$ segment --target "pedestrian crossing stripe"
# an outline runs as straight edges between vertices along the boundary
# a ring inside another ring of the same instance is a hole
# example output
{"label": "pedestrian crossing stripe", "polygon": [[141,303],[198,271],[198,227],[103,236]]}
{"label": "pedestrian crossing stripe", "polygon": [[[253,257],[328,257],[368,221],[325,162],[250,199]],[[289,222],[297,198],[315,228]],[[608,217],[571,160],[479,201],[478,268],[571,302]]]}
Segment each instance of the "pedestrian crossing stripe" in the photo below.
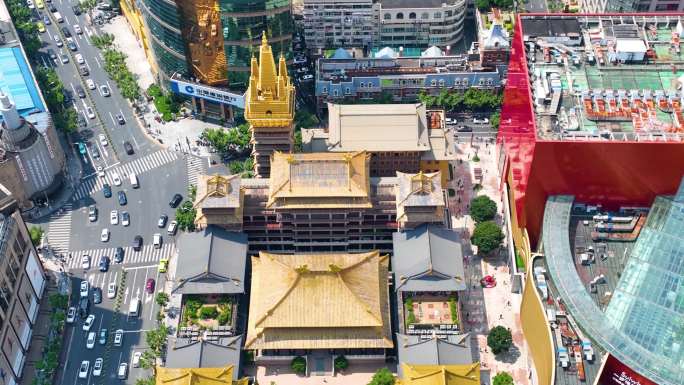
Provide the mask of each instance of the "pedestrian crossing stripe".
{"label": "pedestrian crossing stripe", "polygon": [[118,166],[111,169],[107,170],[104,177],[100,177],[96,175],[92,175],[82,180],[74,195],[74,200],[77,201],[85,198],[98,191],[102,190],[104,183],[114,186],[112,174],[116,173],[124,184],[130,174],[134,173],[138,175],[171,162],[178,158],[178,154],[175,152],[160,150],[135,160]]}
{"label": "pedestrian crossing stripe", "polygon": [[200,175],[205,173],[205,163],[204,159],[193,155],[188,155],[186,159],[186,164],[188,176],[188,185],[197,185],[198,181]]}
{"label": "pedestrian crossing stripe", "polygon": [[68,252],[71,233],[71,224],[72,204],[67,202],[62,208],[62,213],[56,212],[51,215],[48,228],[47,237],[48,244],[58,253],[64,253]]}
{"label": "pedestrian crossing stripe", "polygon": [[[132,246],[123,247],[124,251],[123,264],[138,264],[156,262],[163,258],[170,259],[175,252],[175,248],[173,244],[163,244],[160,249],[155,249],[153,244],[143,245],[140,251],[134,251]],[[91,262],[91,269],[97,269],[100,257],[104,256],[108,256],[113,264],[116,247],[111,248],[105,248],[75,251],[71,252],[71,257],[67,262],[68,269],[77,269],[82,268],[81,263],[81,258],[85,255],[89,255]]]}

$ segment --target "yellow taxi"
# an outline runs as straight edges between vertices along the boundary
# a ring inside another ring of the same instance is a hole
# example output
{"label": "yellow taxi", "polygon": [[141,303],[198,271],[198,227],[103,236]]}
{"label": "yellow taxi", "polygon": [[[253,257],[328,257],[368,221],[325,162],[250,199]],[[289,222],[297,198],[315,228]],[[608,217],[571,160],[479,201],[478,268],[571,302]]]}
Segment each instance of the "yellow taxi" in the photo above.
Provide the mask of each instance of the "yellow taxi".
{"label": "yellow taxi", "polygon": [[43,0],[35,0],[35,5],[38,9],[42,9],[44,8],[44,4]]}
{"label": "yellow taxi", "polygon": [[42,21],[37,23],[37,28],[40,33],[45,33],[46,31],[46,29]]}
{"label": "yellow taxi", "polygon": [[161,258],[159,262],[158,269],[159,273],[165,273],[167,270],[168,262],[169,262],[168,258]]}

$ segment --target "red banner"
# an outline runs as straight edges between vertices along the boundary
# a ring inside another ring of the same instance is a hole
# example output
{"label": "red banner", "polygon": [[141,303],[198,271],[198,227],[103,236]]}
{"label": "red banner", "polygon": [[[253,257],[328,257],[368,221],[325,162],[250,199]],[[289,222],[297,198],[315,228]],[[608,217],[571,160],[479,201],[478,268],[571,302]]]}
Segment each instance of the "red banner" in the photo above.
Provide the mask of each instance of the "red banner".
{"label": "red banner", "polygon": [[611,355],[609,355],[606,361],[602,371],[595,385],[658,385],[658,384],[648,379],[627,366]]}

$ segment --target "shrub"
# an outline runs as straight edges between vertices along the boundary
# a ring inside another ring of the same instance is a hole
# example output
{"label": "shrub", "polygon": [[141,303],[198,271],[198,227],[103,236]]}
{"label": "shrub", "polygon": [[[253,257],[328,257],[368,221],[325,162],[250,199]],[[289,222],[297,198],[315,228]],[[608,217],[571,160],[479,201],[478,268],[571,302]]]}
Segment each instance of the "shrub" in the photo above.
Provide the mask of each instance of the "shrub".
{"label": "shrub", "polygon": [[209,319],[215,319],[218,317],[219,313],[215,306],[207,306],[206,307],[202,307],[199,312],[199,317],[204,320]]}
{"label": "shrub", "polygon": [[306,361],[303,357],[299,356],[297,356],[291,361],[290,366],[293,371],[297,374],[304,374],[306,371]]}
{"label": "shrub", "polygon": [[495,202],[486,195],[479,195],[471,200],[470,207],[470,214],[472,218],[475,222],[482,222],[492,220],[495,218],[497,211],[497,206]]}
{"label": "shrub", "polygon": [[457,302],[455,297],[451,296],[449,299],[449,304],[451,315],[451,319],[453,324],[458,324],[458,311]]}
{"label": "shrub", "polygon": [[229,324],[231,320],[231,315],[232,315],[230,310],[226,310],[221,312],[217,319],[219,325],[224,326]]}
{"label": "shrub", "polygon": [[493,379],[493,385],[514,385],[513,379],[511,375],[509,373],[505,372],[500,372],[496,374],[496,375]]}
{"label": "shrub", "polygon": [[381,368],[374,374],[371,380],[367,385],[393,385],[395,382],[395,377],[389,369],[385,368]]}
{"label": "shrub", "polygon": [[31,226],[29,229],[29,233],[31,241],[34,246],[38,246],[39,245],[41,240],[44,233],[44,231],[42,228],[35,226]]}
{"label": "shrub", "polygon": [[500,227],[494,221],[485,221],[477,224],[471,237],[471,242],[478,247],[478,253],[483,254],[487,254],[499,247],[504,237]]}
{"label": "shrub", "polygon": [[339,355],[334,360],[334,366],[336,370],[342,370],[346,369],[349,365],[348,361],[345,356]]}
{"label": "shrub", "polygon": [[487,344],[492,350],[493,354],[498,354],[505,351],[508,351],[512,345],[512,336],[510,330],[502,326],[497,326],[491,329],[487,337]]}

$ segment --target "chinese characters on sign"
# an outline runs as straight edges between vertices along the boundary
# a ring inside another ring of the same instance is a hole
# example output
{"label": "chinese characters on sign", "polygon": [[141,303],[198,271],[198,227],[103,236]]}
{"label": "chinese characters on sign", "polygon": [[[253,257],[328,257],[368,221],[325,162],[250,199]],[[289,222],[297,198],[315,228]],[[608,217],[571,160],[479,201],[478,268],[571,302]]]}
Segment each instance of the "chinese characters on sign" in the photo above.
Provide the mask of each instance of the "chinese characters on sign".
{"label": "chinese characters on sign", "polygon": [[231,105],[240,108],[244,108],[244,95],[235,94],[216,88],[188,82],[173,79],[170,81],[171,85],[171,89],[173,92],[185,95],[204,99],[223,104]]}

